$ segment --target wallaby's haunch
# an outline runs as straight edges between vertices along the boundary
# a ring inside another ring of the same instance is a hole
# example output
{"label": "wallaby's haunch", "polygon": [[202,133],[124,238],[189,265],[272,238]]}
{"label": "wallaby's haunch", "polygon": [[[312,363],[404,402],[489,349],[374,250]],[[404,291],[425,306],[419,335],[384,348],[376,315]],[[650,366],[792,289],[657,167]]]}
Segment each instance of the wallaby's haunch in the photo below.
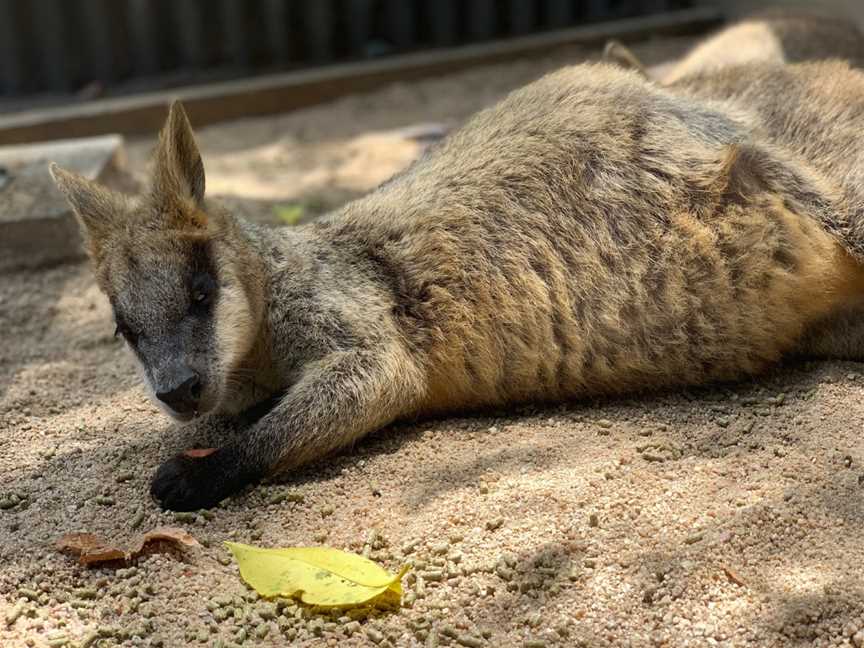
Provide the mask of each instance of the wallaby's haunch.
{"label": "wallaby's haunch", "polygon": [[319,222],[296,228],[266,229],[241,221],[205,198],[204,169],[183,109],[175,103],[158,144],[152,189],[133,202],[54,166],[52,172],[83,226],[99,285],[111,302],[119,331],[140,362],[155,400],[175,419],[255,411],[257,417],[243,434],[212,453],[171,458],[157,470],[150,492],[164,507],[180,510],[207,507],[265,475],[300,465],[345,446],[400,417],[528,401],[547,401],[736,378],[760,371],[788,352],[809,351],[861,358],[864,348],[859,307],[864,296],[864,225],[864,78],[841,64],[745,69],[723,77],[715,92],[709,80],[681,90],[664,89],[608,64],[576,66],[549,75],[481,112],[398,177]]}

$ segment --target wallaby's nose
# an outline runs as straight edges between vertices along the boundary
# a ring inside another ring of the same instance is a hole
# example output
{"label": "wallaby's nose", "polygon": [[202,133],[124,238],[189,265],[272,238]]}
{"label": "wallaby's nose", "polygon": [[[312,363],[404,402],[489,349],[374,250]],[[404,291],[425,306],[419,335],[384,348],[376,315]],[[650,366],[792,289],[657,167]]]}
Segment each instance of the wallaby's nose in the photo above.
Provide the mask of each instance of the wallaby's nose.
{"label": "wallaby's nose", "polygon": [[157,398],[169,406],[173,410],[181,414],[188,414],[194,412],[197,408],[200,397],[201,388],[199,375],[190,369],[187,369],[177,377],[174,385],[164,391],[160,391],[156,393]]}

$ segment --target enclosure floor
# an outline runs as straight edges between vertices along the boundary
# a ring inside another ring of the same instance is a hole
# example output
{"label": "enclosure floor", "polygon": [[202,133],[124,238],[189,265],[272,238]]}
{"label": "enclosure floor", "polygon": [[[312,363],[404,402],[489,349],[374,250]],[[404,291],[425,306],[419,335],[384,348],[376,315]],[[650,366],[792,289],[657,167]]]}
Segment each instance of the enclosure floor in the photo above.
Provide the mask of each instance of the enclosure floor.
{"label": "enclosure floor", "polygon": [[[161,460],[201,439],[194,429],[172,427],[145,398],[132,359],[112,336],[111,314],[86,265],[0,276],[0,501],[15,493],[23,503],[0,511],[0,646],[45,646],[60,633],[75,643],[101,627],[114,636],[105,645],[216,645],[217,640],[264,646],[422,646],[427,627],[446,645],[526,646],[829,646],[864,642],[864,499],[862,366],[836,362],[788,364],[755,381],[703,390],[402,424],[381,431],[353,449],[274,483],[250,490],[191,522],[160,511],[147,497],[149,478]],[[372,186],[410,161],[419,148],[394,130],[424,122],[457,122],[508,90],[578,55],[573,53],[392,88],[299,113],[209,128],[200,133],[210,190],[259,220],[273,220],[272,204],[297,201],[322,210]],[[227,539],[266,546],[329,545],[361,552],[373,529],[380,536],[371,555],[393,570],[409,560],[418,565],[404,587],[414,606],[361,619],[359,629],[315,614],[294,621],[264,619],[269,608],[249,595],[221,543]],[[165,523],[184,527],[206,546],[182,556],[152,556],[140,561],[134,573],[82,568],[52,548],[63,532],[88,531],[126,542],[139,532]],[[131,161],[140,175],[151,140],[132,145]],[[231,618],[223,619],[213,600],[230,599]],[[21,617],[6,623],[20,598],[24,600]],[[425,596],[417,595],[416,574],[425,580]],[[131,522],[144,514],[137,532]]]}

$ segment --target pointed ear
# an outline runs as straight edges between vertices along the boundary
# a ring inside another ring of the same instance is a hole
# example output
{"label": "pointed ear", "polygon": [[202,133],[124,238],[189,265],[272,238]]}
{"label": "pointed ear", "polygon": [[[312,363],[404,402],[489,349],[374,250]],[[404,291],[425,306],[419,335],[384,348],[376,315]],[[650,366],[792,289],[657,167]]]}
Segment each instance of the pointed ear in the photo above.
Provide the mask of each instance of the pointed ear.
{"label": "pointed ear", "polygon": [[160,134],[156,152],[153,182],[153,195],[158,204],[184,203],[194,208],[200,208],[203,204],[205,189],[205,177],[203,164],[195,141],[191,126],[182,105],[178,100],[171,104],[168,118]]}
{"label": "pointed ear", "polygon": [[123,196],[108,189],[75,173],[63,169],[51,162],[49,171],[56,185],[69,203],[81,227],[91,257],[98,261],[101,244],[123,219],[126,202]]}

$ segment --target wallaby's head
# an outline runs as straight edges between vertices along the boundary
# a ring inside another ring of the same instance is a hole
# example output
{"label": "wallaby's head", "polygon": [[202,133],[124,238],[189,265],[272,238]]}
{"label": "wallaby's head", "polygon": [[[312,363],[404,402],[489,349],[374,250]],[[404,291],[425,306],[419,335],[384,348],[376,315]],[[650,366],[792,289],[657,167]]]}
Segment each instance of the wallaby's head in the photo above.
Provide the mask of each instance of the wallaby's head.
{"label": "wallaby's head", "polygon": [[250,254],[232,218],[205,199],[205,171],[186,115],[180,103],[173,104],[155,153],[153,178],[149,192],[133,200],[52,164],[51,175],[77,215],[100,287],[110,300],[118,330],[140,363],[152,396],[160,407],[177,420],[186,421],[219,407],[231,383],[231,376],[251,348],[262,318],[263,298],[254,254]]}

